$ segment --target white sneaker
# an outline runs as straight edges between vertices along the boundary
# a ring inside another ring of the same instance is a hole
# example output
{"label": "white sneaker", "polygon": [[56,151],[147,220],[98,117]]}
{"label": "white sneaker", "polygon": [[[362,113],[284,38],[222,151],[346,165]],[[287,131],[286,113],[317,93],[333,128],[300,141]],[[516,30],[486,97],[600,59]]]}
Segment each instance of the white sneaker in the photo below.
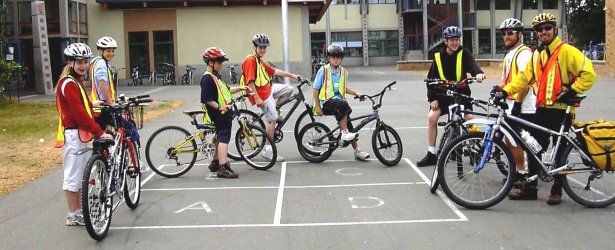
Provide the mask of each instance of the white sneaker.
{"label": "white sneaker", "polygon": [[149,170],[149,169],[146,163],[145,165],[143,162],[139,161],[139,166],[140,164],[139,168],[141,173],[148,172]]}
{"label": "white sneaker", "polygon": [[367,160],[370,156],[367,152],[362,151],[358,149],[357,148],[354,152],[354,155],[357,160],[359,160],[363,161]]}
{"label": "white sneaker", "polygon": [[341,138],[344,142],[345,141],[349,142],[353,140],[357,137],[357,134],[355,133],[350,132],[346,131],[347,132],[342,132]]}
{"label": "white sneaker", "polygon": [[[268,150],[263,149],[261,153],[260,152],[261,157],[267,160],[271,160],[273,156],[273,152],[272,150],[266,151]],[[276,161],[277,162],[283,162],[285,160],[282,156],[278,155],[277,154]]]}
{"label": "white sneaker", "polygon": [[69,226],[84,226],[85,224],[83,216],[81,212],[79,211],[72,214],[68,213],[66,220],[66,225]]}

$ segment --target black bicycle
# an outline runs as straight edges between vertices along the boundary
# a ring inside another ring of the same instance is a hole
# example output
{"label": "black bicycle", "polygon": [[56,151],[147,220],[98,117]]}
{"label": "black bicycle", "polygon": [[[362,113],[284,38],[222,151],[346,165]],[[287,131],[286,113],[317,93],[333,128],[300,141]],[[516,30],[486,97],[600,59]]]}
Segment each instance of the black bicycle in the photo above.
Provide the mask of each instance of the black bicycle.
{"label": "black bicycle", "polygon": [[186,72],[182,77],[181,84],[184,85],[191,85],[194,83],[192,70],[193,71],[197,69],[188,65],[186,65]]}
{"label": "black bicycle", "polygon": [[167,63],[164,63],[163,72],[163,82],[162,80],[163,85],[176,85],[175,74],[175,65]]}
{"label": "black bicycle", "polygon": [[226,67],[229,69],[229,78],[230,84],[236,85],[238,82],[237,78],[237,74],[235,70],[235,67],[237,67],[237,65],[231,65]]}
{"label": "black bicycle", "polygon": [[131,80],[128,84],[128,86],[132,86],[143,85],[143,82],[140,75],[140,68],[138,65],[134,65],[136,66],[131,67]]}
{"label": "black bicycle", "polygon": [[[372,102],[372,113],[349,119],[351,121],[362,120],[351,132],[358,133],[364,126],[373,121],[376,121],[375,127],[372,137],[372,146],[374,153],[380,162],[387,166],[396,166],[401,159],[403,152],[403,148],[401,138],[394,128],[388,125],[380,119],[379,110],[382,105],[382,99],[385,92],[392,89],[392,86],[397,83],[394,81],[386,86],[380,93],[372,96],[366,95],[362,95],[356,98],[361,100],[368,99]],[[317,122],[313,122],[302,128],[299,134],[300,141],[297,142],[299,151],[302,157],[308,161],[317,163],[322,162],[329,158],[333,152],[338,148],[348,146],[351,142],[341,141],[341,131],[339,125],[332,130],[322,123]],[[340,131],[336,135],[335,131]]]}

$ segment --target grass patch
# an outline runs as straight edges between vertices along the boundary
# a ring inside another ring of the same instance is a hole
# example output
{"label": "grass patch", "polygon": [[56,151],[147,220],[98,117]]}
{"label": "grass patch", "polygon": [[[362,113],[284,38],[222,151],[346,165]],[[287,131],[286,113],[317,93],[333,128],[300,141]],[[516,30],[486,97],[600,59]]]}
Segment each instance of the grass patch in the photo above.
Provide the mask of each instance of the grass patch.
{"label": "grass patch", "polygon": [[[47,174],[61,165],[62,159],[61,149],[54,148],[58,119],[55,102],[26,102],[17,104],[0,104],[0,142],[4,142],[0,148],[0,196],[3,196]],[[183,105],[181,101],[158,101],[145,108],[144,116],[145,126],[147,126],[147,122],[155,119]],[[61,180],[58,180],[58,185],[61,185]]]}

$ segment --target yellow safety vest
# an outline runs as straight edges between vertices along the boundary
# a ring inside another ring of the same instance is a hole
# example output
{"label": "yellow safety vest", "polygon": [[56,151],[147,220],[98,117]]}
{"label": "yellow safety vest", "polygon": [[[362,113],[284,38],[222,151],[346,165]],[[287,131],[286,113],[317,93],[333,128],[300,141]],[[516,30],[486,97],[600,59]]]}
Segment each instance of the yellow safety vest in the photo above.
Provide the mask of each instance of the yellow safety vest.
{"label": "yellow safety vest", "polygon": [[[249,54],[244,60],[244,61],[248,59],[250,57],[254,57],[256,61],[257,66],[256,70],[257,72],[256,76],[255,83],[254,83],[256,87],[261,87],[266,85],[270,83],[270,77],[265,68],[260,61],[257,56],[253,54]],[[246,86],[247,83],[244,80],[244,76],[243,73],[240,79],[240,86]]]}
{"label": "yellow safety vest", "polygon": [[[521,45],[517,50],[513,56],[513,57],[511,61],[511,66],[510,70],[506,76],[504,80],[504,85],[502,86],[505,86],[511,82],[514,77],[516,77],[519,73],[517,64],[517,60],[518,56],[522,51],[529,50],[531,51],[531,49],[525,45]],[[523,100],[518,100],[519,96],[519,93],[517,93],[513,95],[508,97],[508,99],[515,100],[519,102]],[[533,89],[534,93],[537,93],[537,87],[535,83],[534,83],[529,86]],[[503,72],[506,72],[506,61],[504,58],[503,65]]]}
{"label": "yellow safety vest", "polygon": [[[62,84],[58,84],[56,87],[56,94],[57,110],[59,114],[58,126],[57,131],[56,142],[54,147],[59,148],[63,147],[65,141],[64,132],[64,127],[62,122],[62,118],[64,115],[59,99],[62,92],[61,93]],[[80,91],[82,99],[82,103],[90,118],[92,118],[92,113],[87,96],[85,89],[81,86],[74,77],[68,75],[67,77],[75,83],[78,87]],[[90,132],[78,129],[78,133],[81,141],[86,142],[90,141],[94,137]],[[64,79],[60,79],[60,83],[61,81]],[[69,84],[67,82],[63,84]]]}
{"label": "yellow safety vest", "polygon": [[[462,73],[462,56],[463,52],[464,51],[460,50],[457,55],[456,66],[456,80],[454,81],[461,81]],[[445,76],[443,72],[443,68],[441,59],[440,55],[440,51],[434,54],[434,56],[435,60],[437,69],[441,80],[448,81]]]}
{"label": "yellow safety vest", "polygon": [[[218,94],[218,101],[217,101],[219,105],[228,105],[232,99],[232,95],[227,85],[220,79],[214,75],[210,72],[206,70],[204,74],[205,75],[210,75],[214,81],[216,85],[216,87]],[[203,118],[205,123],[211,123],[211,119],[207,113],[206,109],[205,104],[203,104],[202,109],[205,113],[204,118]]]}
{"label": "yellow safety vest", "polygon": [[[319,91],[319,100],[323,100],[323,101],[327,100],[332,97],[335,96],[332,72],[330,68],[330,64],[328,64],[323,67],[324,71],[324,78],[323,85]],[[346,74],[346,69],[341,66],[339,66],[340,77],[339,78],[338,89],[343,99],[346,99],[346,82],[345,78]]]}
{"label": "yellow safety vest", "polygon": [[[107,63],[102,57],[97,57],[91,62],[90,67],[90,80],[92,85],[91,98],[92,102],[99,100],[98,96],[98,92],[96,87],[98,83],[95,78],[94,76],[95,72],[94,71],[96,64],[99,60],[103,60],[107,67],[107,73],[109,81],[109,84],[111,92],[111,98],[112,98],[114,102],[116,99],[115,84],[114,84],[111,72]],[[100,112],[100,110],[96,110],[95,112]]]}

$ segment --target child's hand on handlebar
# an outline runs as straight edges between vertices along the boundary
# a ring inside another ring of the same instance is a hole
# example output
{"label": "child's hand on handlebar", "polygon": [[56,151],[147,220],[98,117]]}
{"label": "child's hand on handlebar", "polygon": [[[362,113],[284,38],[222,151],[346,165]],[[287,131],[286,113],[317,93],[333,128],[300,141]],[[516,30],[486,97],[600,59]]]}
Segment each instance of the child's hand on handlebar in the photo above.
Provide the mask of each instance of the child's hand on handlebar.
{"label": "child's hand on handlebar", "polygon": [[481,82],[486,79],[486,78],[485,74],[477,74],[475,77],[477,82]]}

